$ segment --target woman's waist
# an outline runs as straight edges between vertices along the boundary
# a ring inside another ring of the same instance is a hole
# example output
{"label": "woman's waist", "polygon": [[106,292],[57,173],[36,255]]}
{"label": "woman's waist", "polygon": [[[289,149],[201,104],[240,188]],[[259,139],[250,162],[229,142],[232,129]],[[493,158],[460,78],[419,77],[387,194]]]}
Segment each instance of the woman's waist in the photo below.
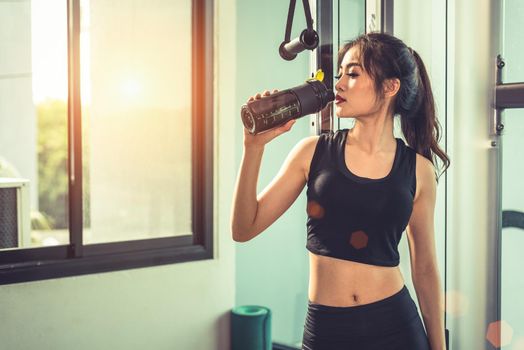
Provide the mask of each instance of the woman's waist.
{"label": "woman's waist", "polygon": [[392,267],[378,266],[320,256],[311,254],[310,265],[309,296],[310,301],[320,304],[336,306],[349,306],[365,304],[377,301],[383,299],[392,295],[399,291],[405,284],[403,277],[398,266]]}

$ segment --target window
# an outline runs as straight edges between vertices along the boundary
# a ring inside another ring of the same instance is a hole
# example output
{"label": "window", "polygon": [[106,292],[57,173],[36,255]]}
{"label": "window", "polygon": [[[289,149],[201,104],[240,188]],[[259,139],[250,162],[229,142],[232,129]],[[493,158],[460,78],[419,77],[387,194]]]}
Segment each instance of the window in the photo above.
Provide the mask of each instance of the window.
{"label": "window", "polygon": [[8,53],[0,57],[0,196],[0,284],[12,283],[212,258],[213,142],[212,2],[208,0],[105,1],[101,0],[48,0],[42,1],[0,2],[0,51]]}

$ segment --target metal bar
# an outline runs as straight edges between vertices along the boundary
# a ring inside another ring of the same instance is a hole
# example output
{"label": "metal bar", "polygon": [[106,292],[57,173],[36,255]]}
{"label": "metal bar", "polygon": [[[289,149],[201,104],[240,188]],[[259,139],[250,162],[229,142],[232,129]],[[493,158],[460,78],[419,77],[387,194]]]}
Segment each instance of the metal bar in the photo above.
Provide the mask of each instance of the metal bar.
{"label": "metal bar", "polygon": [[213,145],[214,141],[213,134],[213,84],[209,83],[213,81],[213,0],[195,0],[193,4],[192,23],[193,29],[192,64],[193,69],[192,76],[192,160],[192,199],[192,228],[195,245],[203,245],[208,252],[213,253]]}
{"label": "metal bar", "polygon": [[504,210],[502,214],[503,222],[502,226],[503,228],[508,227],[514,227],[519,228],[524,230],[524,212],[519,211],[515,210]]}
{"label": "metal bar", "polygon": [[204,176],[201,180],[204,187],[204,191],[201,199],[202,205],[203,232],[193,234],[203,236],[203,245],[205,252],[209,258],[213,258],[215,245],[213,232],[214,224],[219,222],[214,215],[214,158],[215,142],[214,134],[215,130],[214,119],[214,58],[215,54],[214,49],[214,12],[215,0],[204,0],[204,5],[202,9],[204,11],[205,27],[203,28],[205,39],[204,53],[205,63],[201,68],[205,75],[205,84],[204,89],[205,103],[202,104],[205,106],[205,132],[201,134],[203,146]]}
{"label": "metal bar", "polygon": [[210,251],[207,247],[196,245],[191,245],[183,247],[166,247],[154,249],[136,250],[114,254],[109,254],[85,256],[79,259],[71,259],[49,260],[41,261],[35,264],[34,261],[17,264],[12,264],[5,266],[0,266],[0,285],[18,283],[30,281],[52,279],[64,277],[131,269],[199,260],[205,260],[213,258]]}
{"label": "metal bar", "polygon": [[381,19],[382,17],[381,26],[381,30],[383,33],[387,33],[393,35],[394,33],[394,0],[382,0],[381,3],[381,13],[382,11]]}
{"label": "metal bar", "polygon": [[[324,82],[329,91],[333,89],[333,16],[333,0],[317,0],[316,10],[317,26],[317,31],[319,35],[319,42],[322,44],[318,46],[316,58],[317,69],[322,69],[325,77]],[[332,103],[329,103],[326,107],[317,114],[317,122],[316,124],[317,134],[327,132],[333,130],[333,122]]]}
{"label": "metal bar", "polygon": [[40,247],[33,247],[30,249],[18,249],[2,250],[0,253],[0,270],[11,268],[16,264],[27,263],[33,263],[36,261],[51,260],[55,260],[67,259],[68,246],[64,245],[56,245],[58,246]]}
{"label": "metal bar", "polygon": [[69,256],[73,258],[77,258],[82,256],[83,233],[82,166],[82,145],[81,116],[80,68],[80,0],[68,0],[67,4],[68,16],[67,20],[68,24],[67,32],[68,40],[68,132],[69,137],[68,141],[69,173],[69,223],[70,235]]}
{"label": "metal bar", "polygon": [[[490,168],[489,175],[493,180],[494,186],[488,192],[489,198],[494,199],[493,216],[491,223],[495,230],[495,234],[493,239],[487,241],[488,245],[492,243],[492,249],[487,260],[495,262],[495,268],[490,277],[494,282],[487,292],[488,299],[493,301],[486,304],[486,321],[497,321],[501,320],[502,296],[502,207],[502,190],[503,146],[501,134],[497,135],[499,141],[492,141],[492,146],[495,152],[490,156],[490,163],[495,164],[495,168]],[[499,345],[501,342],[500,327],[499,328],[495,342]],[[500,322],[495,323],[496,327],[500,326]],[[501,110],[496,111],[500,116]],[[497,345],[495,349],[501,349]],[[494,297],[489,299],[490,294]]]}
{"label": "metal bar", "polygon": [[171,237],[148,238],[124,241],[91,244],[84,246],[84,256],[86,257],[90,256],[105,255],[139,252],[139,251],[150,250],[165,248],[173,248],[188,247],[193,245],[193,235],[189,233],[189,234]]}
{"label": "metal bar", "polygon": [[500,54],[496,58],[495,83],[495,89],[493,93],[493,105],[495,109],[492,114],[490,129],[491,135],[497,136],[501,135],[503,129],[502,118],[502,109],[496,108],[496,86],[502,84],[502,69],[505,64]]}
{"label": "metal bar", "polygon": [[502,84],[496,85],[495,90],[495,108],[499,109],[516,108],[524,108],[524,83],[509,83],[507,84]]}
{"label": "metal bar", "polygon": [[203,238],[198,236],[197,232],[202,232],[202,218],[200,214],[202,207],[200,199],[203,194],[203,187],[200,181],[203,177],[202,148],[201,130],[204,130],[204,109],[200,102],[203,94],[201,81],[203,82],[204,78],[200,69],[202,59],[198,56],[201,50],[202,41],[204,38],[200,22],[203,18],[199,18],[202,5],[202,0],[197,0],[193,2],[192,13],[192,36],[194,39],[192,42],[192,84],[192,138],[192,145],[191,149],[192,153],[192,208],[192,231],[194,235],[194,242],[197,244],[203,244]]}
{"label": "metal bar", "polygon": [[[498,121],[494,136],[492,130],[487,129],[492,139],[491,144],[493,152],[490,152],[488,159],[489,168],[488,173],[488,177],[491,181],[490,188],[486,193],[490,199],[494,202],[490,207],[493,214],[488,226],[495,231],[494,235],[487,234],[486,245],[491,248],[486,255],[486,264],[495,266],[492,270],[488,270],[488,286],[486,289],[486,297],[485,322],[501,321],[502,292],[502,196],[503,140],[500,134],[503,128],[501,112],[502,114],[502,109],[495,109],[492,113]],[[491,15],[492,29],[487,39],[491,42],[490,49],[490,57],[495,57],[495,78],[489,82],[494,82],[495,87],[491,97],[492,101],[488,101],[488,103],[495,100],[495,106],[498,100],[497,95],[497,91],[498,85],[502,83],[502,70],[504,63],[498,53],[501,52],[502,47],[503,9],[503,4],[492,0],[487,3],[491,8],[489,12]],[[494,345],[491,341],[486,346],[492,346],[496,349],[500,349],[499,344],[501,343],[500,322],[490,324],[499,327],[496,340]]]}
{"label": "metal bar", "polygon": [[[174,255],[179,247],[185,247],[193,244],[192,234],[180,235],[181,236],[139,239],[128,241],[123,241],[102,243],[90,244],[83,247],[83,257],[99,255],[106,255],[136,252],[146,250],[151,250],[165,248],[173,249]],[[59,246],[43,247],[34,247],[30,249],[20,249],[2,250],[0,257],[0,270],[5,270],[10,268],[10,266],[24,264],[32,264],[40,267],[44,262],[52,260],[56,262],[60,260],[67,260],[67,254],[68,246],[64,245]]]}

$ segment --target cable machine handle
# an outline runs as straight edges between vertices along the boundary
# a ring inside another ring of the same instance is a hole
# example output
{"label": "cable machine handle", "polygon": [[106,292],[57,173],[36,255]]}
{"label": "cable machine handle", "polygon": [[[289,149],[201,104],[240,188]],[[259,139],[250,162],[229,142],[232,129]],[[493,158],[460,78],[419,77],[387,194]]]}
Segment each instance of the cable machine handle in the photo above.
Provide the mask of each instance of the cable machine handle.
{"label": "cable machine handle", "polygon": [[290,41],[291,32],[296,0],[290,0],[290,4],[288,12],[288,17],[286,27],[285,37],[279,48],[279,52],[282,58],[289,61],[294,59],[298,54],[306,49],[313,50],[318,46],[319,40],[318,33],[313,28],[313,22],[308,1],[309,0],[302,0],[307,24],[307,29],[303,30],[300,36]]}

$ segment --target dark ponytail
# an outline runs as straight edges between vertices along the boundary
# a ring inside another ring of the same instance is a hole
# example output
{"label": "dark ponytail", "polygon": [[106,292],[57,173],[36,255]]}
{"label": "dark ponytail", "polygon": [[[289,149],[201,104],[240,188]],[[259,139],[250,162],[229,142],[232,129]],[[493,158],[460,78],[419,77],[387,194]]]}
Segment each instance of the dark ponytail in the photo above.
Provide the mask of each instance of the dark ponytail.
{"label": "dark ponytail", "polygon": [[349,41],[338,51],[338,68],[345,54],[351,47],[356,46],[360,48],[360,61],[364,68],[370,75],[375,83],[375,90],[380,101],[384,100],[383,84],[386,79],[399,78],[401,85],[392,107],[393,115],[400,115],[402,132],[409,146],[426,158],[436,167],[437,157],[445,164],[440,176],[436,174],[436,181],[446,171],[450,164],[450,160],[447,154],[438,145],[441,135],[441,126],[436,116],[434,100],[430,82],[424,63],[418,53],[405,45],[401,40],[389,34],[373,32],[361,35],[353,40]]}

